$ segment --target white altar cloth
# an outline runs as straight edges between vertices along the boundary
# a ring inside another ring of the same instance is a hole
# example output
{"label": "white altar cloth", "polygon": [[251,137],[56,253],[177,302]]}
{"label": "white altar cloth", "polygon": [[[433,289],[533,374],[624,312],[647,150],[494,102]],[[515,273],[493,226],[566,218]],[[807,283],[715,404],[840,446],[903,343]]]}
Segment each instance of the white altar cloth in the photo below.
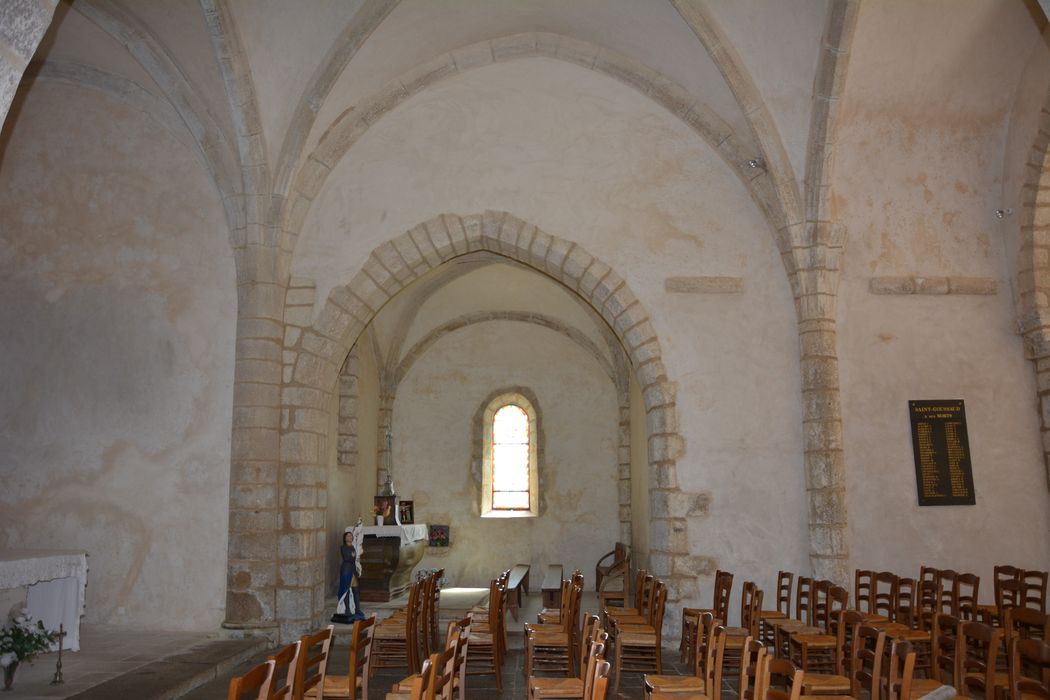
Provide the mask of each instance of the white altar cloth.
{"label": "white altar cloth", "polygon": [[[84,612],[87,577],[87,565],[86,552],[74,550],[0,550],[0,590],[28,586],[26,610],[34,619],[41,620],[47,629],[57,631],[60,624],[64,626],[66,636],[61,646],[66,650],[79,651],[80,619]],[[59,648],[56,642],[53,649]]]}
{"label": "white altar cloth", "polygon": [[[362,529],[363,535],[373,535],[381,537],[391,537],[400,536],[402,546],[406,545],[422,540],[428,540],[428,528],[426,524],[420,524],[398,525],[371,526],[364,526]],[[346,527],[346,532],[352,531],[353,527]]]}

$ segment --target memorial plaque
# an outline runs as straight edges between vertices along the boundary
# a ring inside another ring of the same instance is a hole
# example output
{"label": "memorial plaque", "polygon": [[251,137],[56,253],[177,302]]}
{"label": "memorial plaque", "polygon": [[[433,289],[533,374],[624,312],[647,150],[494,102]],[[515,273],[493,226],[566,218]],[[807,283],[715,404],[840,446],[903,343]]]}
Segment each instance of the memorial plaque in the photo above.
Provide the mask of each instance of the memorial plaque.
{"label": "memorial plaque", "polygon": [[909,403],[919,506],[942,505],[975,505],[975,496],[963,400],[917,401],[912,399]]}

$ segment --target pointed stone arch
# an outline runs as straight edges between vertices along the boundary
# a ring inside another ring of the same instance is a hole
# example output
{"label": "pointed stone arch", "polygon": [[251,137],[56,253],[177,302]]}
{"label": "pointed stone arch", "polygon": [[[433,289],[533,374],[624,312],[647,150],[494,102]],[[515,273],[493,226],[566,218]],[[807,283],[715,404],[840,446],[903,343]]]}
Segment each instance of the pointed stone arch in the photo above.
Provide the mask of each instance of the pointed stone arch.
{"label": "pointed stone arch", "polygon": [[[575,243],[551,235],[507,213],[492,211],[464,217],[447,214],[438,216],[380,245],[369,255],[359,272],[346,284],[332,290],[313,323],[285,351],[291,371],[282,388],[282,412],[288,416],[281,440],[281,474],[277,489],[283,492],[282,522],[323,522],[324,507],[291,495],[308,483],[321,490],[326,481],[323,459],[327,420],[311,414],[326,410],[338,388],[338,370],[364,328],[391,298],[425,273],[457,257],[476,251],[488,251],[518,262],[557,281],[580,296],[604,319],[625,349],[642,390],[648,436],[650,515],[650,570],[668,583],[674,600],[695,598],[697,571],[710,569],[709,558],[689,556],[688,518],[705,515],[708,495],[683,493],[678,485],[677,462],[685,448],[679,433],[674,390],[667,377],[660,344],[645,307],[618,273]],[[311,560],[323,560],[323,529],[281,536],[278,568],[311,566]],[[291,631],[308,618],[309,598],[296,604],[293,599],[311,594],[305,586],[283,588],[277,583],[277,622]],[[282,616],[281,598],[287,599],[292,618]],[[313,615],[320,613],[314,598]]]}

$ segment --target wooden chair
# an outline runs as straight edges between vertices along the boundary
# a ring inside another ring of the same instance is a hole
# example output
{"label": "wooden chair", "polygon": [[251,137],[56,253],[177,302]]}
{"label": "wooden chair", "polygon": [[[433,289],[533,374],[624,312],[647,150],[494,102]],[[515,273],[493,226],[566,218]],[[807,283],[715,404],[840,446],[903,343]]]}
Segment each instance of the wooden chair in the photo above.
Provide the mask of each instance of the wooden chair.
{"label": "wooden chair", "polygon": [[1024,585],[1024,593],[1023,600],[1019,603],[1023,607],[1032,608],[1046,613],[1046,605],[1048,581],[1048,571],[1024,570],[1021,580]]}
{"label": "wooden chair", "polygon": [[293,700],[304,700],[313,688],[323,689],[334,630],[334,626],[330,625],[324,629],[316,633],[304,635],[300,640],[300,647],[297,659],[295,679],[292,696]]}
{"label": "wooden chair", "polygon": [[[376,623],[376,616],[373,612],[367,619],[354,622],[351,633],[351,641],[348,660],[348,675],[333,675],[326,673],[323,681],[322,694],[324,699],[335,698],[346,698],[350,700],[367,700],[368,692],[372,642]],[[311,698],[317,698],[316,687],[306,694]]]}
{"label": "wooden chair", "polygon": [[629,573],[629,559],[628,546],[621,542],[616,542],[613,550],[607,553],[600,558],[595,567],[595,592],[603,591],[603,583],[606,577],[618,577],[623,580],[625,590],[627,586]]}
{"label": "wooden chair", "polygon": [[731,597],[733,574],[727,571],[717,570],[714,579],[712,606],[706,609],[702,608],[682,608],[682,634],[679,647],[680,657],[682,661],[695,659],[696,648],[694,640],[697,632],[697,621],[700,615],[705,612],[711,612],[718,624],[724,624],[728,621],[729,605]]}
{"label": "wooden chair", "polygon": [[605,700],[609,681],[610,665],[608,661],[599,661],[596,665],[591,686],[591,692],[589,696],[585,695],[584,700]]}
{"label": "wooden chair", "polygon": [[753,700],[755,674],[760,661],[767,653],[767,646],[759,640],[753,639],[744,647],[739,670],[737,688],[739,700]]}
{"label": "wooden chair", "polygon": [[916,623],[920,629],[929,629],[934,614],[940,610],[941,596],[939,585],[940,570],[932,567],[922,566],[920,570],[920,576],[916,584],[916,606],[915,611]]}
{"label": "wooden chair", "polygon": [[[436,700],[452,700],[455,676],[454,670],[458,643],[458,629],[451,622],[449,633],[449,638],[443,651],[432,654],[428,659],[430,666],[426,697]],[[387,696],[387,700],[394,700],[402,697],[409,698],[420,675],[414,674],[396,683]]]}
{"label": "wooden chair", "polygon": [[421,660],[419,653],[419,623],[421,612],[423,588],[420,583],[413,583],[410,588],[408,602],[403,614],[393,616],[376,624],[374,632],[371,653],[370,673],[374,675],[375,670],[379,668],[403,668],[409,673],[420,672]]}
{"label": "wooden chair", "polygon": [[790,618],[791,598],[795,574],[780,570],[777,576],[777,594],[776,609],[762,611],[760,617],[760,631],[763,641],[769,645],[773,643],[774,632],[773,628],[767,621]]}
{"label": "wooden chair", "polygon": [[899,605],[899,578],[896,574],[886,571],[876,572],[872,582],[871,601],[871,607],[868,613],[868,619],[873,622],[880,621],[896,621],[896,615]]}
{"label": "wooden chair", "polygon": [[573,677],[579,645],[579,628],[580,606],[582,598],[582,587],[573,585],[563,599],[561,619],[558,623],[546,624],[528,624],[524,625],[525,643],[525,676],[534,676],[538,671],[561,672],[567,677]]}
{"label": "wooden chair", "polygon": [[272,680],[274,675],[275,664],[272,658],[254,667],[242,676],[231,678],[228,688],[227,700],[268,700]]}
{"label": "wooden chair", "polygon": [[1004,639],[1004,644],[1008,647],[1011,640],[1015,637],[1025,639],[1029,638],[1038,639],[1050,643],[1050,615],[1031,608],[1016,607],[1006,609],[1003,627]]}
{"label": "wooden chair", "polygon": [[625,625],[617,630],[616,638],[615,665],[616,678],[613,692],[618,692],[622,674],[626,671],[644,672],[653,671],[658,674],[662,674],[662,628],[668,590],[666,586],[660,586],[653,604],[652,624],[644,626]]}
{"label": "wooden chair", "polygon": [[299,640],[283,648],[276,653],[267,657],[269,661],[274,661],[275,666],[273,679],[270,686],[269,700],[283,700],[287,698],[291,698],[294,686],[298,655],[301,644]]}
{"label": "wooden chair", "polygon": [[959,628],[962,623],[958,618],[946,614],[940,613],[933,616],[930,632],[930,669],[927,679],[913,680],[912,693],[921,695],[929,693],[943,685],[951,684],[956,686],[958,693],[960,674],[959,668],[960,650],[960,632]]}
{"label": "wooden chair", "polygon": [[604,624],[611,629],[617,619],[625,618],[635,618],[649,615],[657,581],[652,575],[646,574],[641,580],[636,588],[636,598],[634,607],[606,609],[604,613]]}
{"label": "wooden chair", "polygon": [[413,677],[409,694],[409,700],[434,700],[435,695],[431,690],[431,685],[434,675],[431,659],[428,658],[423,660],[419,674]]}
{"label": "wooden chair", "polygon": [[[821,673],[806,671],[804,682],[804,693],[808,695],[813,694],[849,694],[854,690],[853,670],[856,664],[856,649],[853,641],[857,638],[859,627],[867,621],[865,615],[855,610],[843,610],[838,614],[834,629],[834,668],[830,671]],[[804,636],[799,636],[798,642],[805,644],[807,640]]]}
{"label": "wooden chair", "polygon": [[491,590],[496,599],[490,601],[487,619],[479,621],[476,616],[471,629],[466,664],[465,676],[494,674],[498,688],[502,690],[502,665],[504,657],[502,640],[505,633],[504,629],[505,591],[496,585]]}
{"label": "wooden chair", "polygon": [[455,623],[458,629],[459,635],[455,667],[454,687],[458,692],[458,700],[466,700],[466,666],[473,623],[473,614],[469,614]]}
{"label": "wooden chair", "polygon": [[916,662],[916,655],[910,643],[904,640],[892,640],[889,655],[885,662],[888,666],[883,696],[887,700],[911,700],[912,696],[911,686]]}
{"label": "wooden chair", "polygon": [[977,575],[970,573],[963,573],[956,577],[954,598],[957,609],[953,614],[963,620],[977,620],[979,612],[978,600],[980,579]]}
{"label": "wooden chair", "polygon": [[937,595],[937,602],[935,606],[935,611],[949,614],[955,617],[960,617],[958,595],[959,590],[958,581],[959,573],[950,569],[939,570],[936,581]]}
{"label": "wooden chair", "polygon": [[[720,700],[722,684],[723,665],[727,638],[726,627],[719,625],[711,628],[709,632],[699,632],[707,636],[697,644],[704,651],[696,654],[697,660],[693,668],[693,676],[653,674],[645,674],[643,681],[646,699],[654,693],[678,693],[691,692],[704,694],[709,700]],[[745,647],[749,647],[753,638],[747,637]],[[702,617],[713,620],[711,613],[705,613]]]}
{"label": "wooden chair", "polygon": [[776,655],[786,658],[790,656],[789,637],[792,632],[799,631],[812,625],[813,617],[813,603],[815,592],[815,581],[809,577],[799,576],[796,588],[796,595],[794,617],[778,620],[771,620],[768,624],[773,627],[774,635],[773,647]]}
{"label": "wooden chair", "polygon": [[572,678],[562,678],[530,676],[527,685],[527,696],[529,700],[561,699],[572,700],[585,698],[591,692],[595,667],[604,660],[607,639],[608,635],[603,631],[598,616],[588,616],[587,628],[589,633],[587,642],[584,646],[585,652],[580,661],[580,675]]}
{"label": "wooden chair", "polygon": [[837,654],[839,648],[837,630],[838,621],[848,602],[848,593],[843,587],[833,586],[828,589],[826,605],[815,611],[815,624],[807,632],[797,631],[789,635],[789,658],[807,672],[835,673],[838,667]]}
{"label": "wooden chair", "polygon": [[[1014,700],[1026,700],[1038,698],[1050,699],[1050,643],[1036,639],[1023,639],[1015,637],[1011,641],[1009,649],[1009,669],[1008,680],[1009,696]],[[1026,667],[1035,670],[1035,675],[1025,674]]]}
{"label": "wooden chair", "polygon": [[[604,592],[600,591],[598,596],[599,602],[599,614],[602,619],[603,625],[607,624],[606,617],[607,602],[619,601],[618,605],[612,606],[613,611],[628,608],[628,603],[629,595],[621,595],[619,591],[613,592]],[[635,612],[642,607],[641,594],[644,583],[649,574],[645,569],[637,569],[634,576],[634,582],[631,588],[634,592],[634,597],[632,602]]]}
{"label": "wooden chair", "polygon": [[996,686],[1008,687],[1008,675],[996,671],[996,660],[1002,640],[1002,630],[977,622],[963,622],[960,626],[958,649],[961,657],[957,666],[962,674],[960,683],[956,683],[957,688],[963,690],[962,694],[977,691],[983,696],[984,700],[994,700]]}
{"label": "wooden chair", "polygon": [[917,597],[918,585],[915,579],[907,577],[897,577],[897,600],[892,619],[896,622],[913,629],[926,629],[921,625]]}
{"label": "wooden chair", "polygon": [[854,590],[853,597],[855,609],[869,616],[874,613],[874,601],[876,572],[872,570],[866,570],[856,569],[854,579]]}
{"label": "wooden chair", "polygon": [[[761,666],[756,674],[756,682],[754,696],[757,700],[799,700],[802,691],[804,672],[796,667],[792,662],[786,659],[779,659],[766,655],[761,662]],[[775,675],[786,679],[785,690],[778,689],[773,682]]]}

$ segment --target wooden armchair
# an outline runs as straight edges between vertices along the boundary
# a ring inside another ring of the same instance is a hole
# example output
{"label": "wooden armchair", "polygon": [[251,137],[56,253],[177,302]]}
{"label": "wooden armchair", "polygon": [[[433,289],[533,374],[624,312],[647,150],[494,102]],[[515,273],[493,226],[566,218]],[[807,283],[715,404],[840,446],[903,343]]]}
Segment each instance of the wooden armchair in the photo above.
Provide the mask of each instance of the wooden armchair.
{"label": "wooden armchair", "polygon": [[630,557],[628,547],[625,543],[616,542],[613,550],[602,556],[596,564],[595,573],[595,591],[600,592],[606,588],[602,583],[607,577],[614,578],[618,577],[622,579],[625,590],[628,584]]}

